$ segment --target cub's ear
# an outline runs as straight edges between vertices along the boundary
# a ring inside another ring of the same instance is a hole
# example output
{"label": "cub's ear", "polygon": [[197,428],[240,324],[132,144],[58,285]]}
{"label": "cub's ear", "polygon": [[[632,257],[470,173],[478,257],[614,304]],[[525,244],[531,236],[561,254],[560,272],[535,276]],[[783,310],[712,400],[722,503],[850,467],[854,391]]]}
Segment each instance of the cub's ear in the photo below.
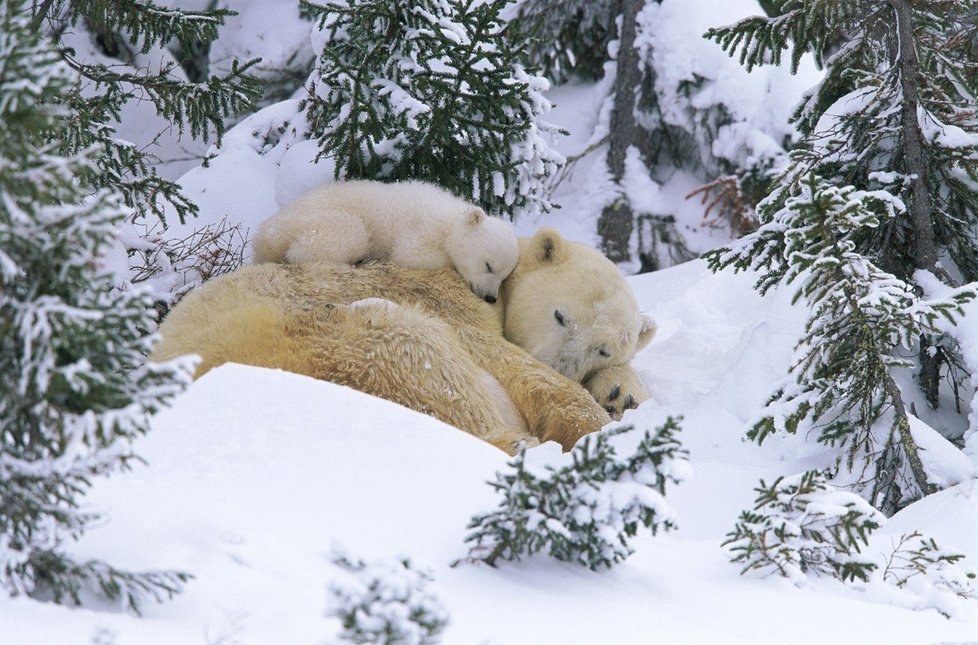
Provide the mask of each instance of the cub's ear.
{"label": "cub's ear", "polygon": [[567,244],[556,230],[551,228],[541,228],[529,241],[521,240],[521,246],[529,252],[520,255],[528,256],[531,264],[548,265],[554,265],[562,263],[567,257]]}
{"label": "cub's ear", "polygon": [[657,331],[657,325],[654,320],[646,314],[641,314],[640,319],[641,325],[636,347],[636,352],[646,347],[655,335]]}
{"label": "cub's ear", "polygon": [[473,207],[466,213],[466,221],[469,226],[478,226],[487,216],[483,209],[479,207]]}

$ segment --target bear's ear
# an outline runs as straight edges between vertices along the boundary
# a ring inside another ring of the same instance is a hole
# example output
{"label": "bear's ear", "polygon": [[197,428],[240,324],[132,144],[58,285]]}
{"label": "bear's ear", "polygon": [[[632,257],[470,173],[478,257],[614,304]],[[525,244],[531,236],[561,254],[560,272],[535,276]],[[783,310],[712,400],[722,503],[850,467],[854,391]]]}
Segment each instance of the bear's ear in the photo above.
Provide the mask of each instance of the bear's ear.
{"label": "bear's ear", "polygon": [[636,347],[636,352],[646,347],[655,335],[657,330],[657,325],[654,320],[646,314],[640,314],[640,321],[641,325]]}
{"label": "bear's ear", "polygon": [[563,262],[566,258],[566,243],[557,231],[551,228],[543,228],[538,231],[530,241],[529,248],[531,256],[536,263],[547,265],[554,265]]}
{"label": "bear's ear", "polygon": [[467,224],[471,226],[478,226],[487,216],[483,209],[479,207],[473,207],[467,212],[466,219]]}

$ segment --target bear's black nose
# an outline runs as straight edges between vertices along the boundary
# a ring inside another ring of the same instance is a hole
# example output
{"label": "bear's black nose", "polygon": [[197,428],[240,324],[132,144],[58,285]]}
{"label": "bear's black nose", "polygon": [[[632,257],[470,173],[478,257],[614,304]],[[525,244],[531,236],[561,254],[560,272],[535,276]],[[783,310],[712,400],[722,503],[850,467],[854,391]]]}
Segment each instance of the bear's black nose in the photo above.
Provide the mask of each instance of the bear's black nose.
{"label": "bear's black nose", "polygon": [[484,298],[485,301],[491,304],[494,304],[497,300],[498,299],[494,296],[490,295],[486,295]]}

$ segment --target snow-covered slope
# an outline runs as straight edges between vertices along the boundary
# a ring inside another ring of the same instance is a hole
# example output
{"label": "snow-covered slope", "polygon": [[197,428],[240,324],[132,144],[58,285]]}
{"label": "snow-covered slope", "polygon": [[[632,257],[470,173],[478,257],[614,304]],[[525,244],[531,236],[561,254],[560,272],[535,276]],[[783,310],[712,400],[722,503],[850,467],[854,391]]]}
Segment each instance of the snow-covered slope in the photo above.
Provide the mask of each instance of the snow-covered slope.
{"label": "snow-covered slope", "polygon": [[[656,397],[624,419],[641,427],[657,425],[668,414],[683,414],[682,440],[691,453],[693,477],[666,494],[679,516],[679,531],[635,539],[636,554],[612,570],[598,573],[540,556],[496,568],[450,563],[465,555],[465,525],[473,514],[495,508],[496,498],[486,481],[508,461],[503,453],[433,419],[346,388],[279,371],[228,364],[206,375],[155,420],[154,431],[136,446],[148,464],[97,483],[87,502],[107,512],[108,523],[90,531],[73,550],[79,557],[101,557],[123,568],[180,568],[196,575],[179,597],[162,605],[147,604],[140,619],[111,607],[67,608],[25,599],[0,597],[0,641],[5,645],[37,645],[97,642],[140,645],[209,643],[288,644],[335,642],[340,621],[325,616],[328,583],[347,575],[328,558],[335,545],[367,560],[404,555],[433,568],[432,590],[447,608],[451,621],[442,639],[446,644],[599,643],[929,643],[976,640],[978,607],[962,603],[951,620],[932,610],[909,610],[920,601],[910,594],[871,586],[858,591],[831,580],[816,580],[800,589],[782,579],[741,577],[719,546],[740,511],[750,505],[758,479],[794,473],[831,460],[826,450],[799,437],[771,438],[761,448],[741,440],[744,425],[784,371],[802,316],[788,307],[786,293],[762,300],[751,289],[750,276],[711,276],[700,262],[630,279],[644,309],[658,318],[660,334],[634,362]],[[891,536],[921,528],[978,562],[978,487],[974,479],[914,504],[891,520],[868,549],[873,557],[890,546]],[[531,450],[534,459],[565,460],[549,445]]]}
{"label": "snow-covered slope", "polygon": [[[196,576],[181,595],[161,605],[147,604],[141,619],[91,600],[81,609],[0,595],[0,645],[310,644],[336,641],[340,621],[325,616],[329,583],[347,575],[329,559],[334,546],[368,560],[404,555],[432,567],[432,588],[451,616],[444,644],[727,643],[926,643],[978,641],[977,601],[955,603],[951,620],[932,610],[933,600],[873,584],[858,590],[830,580],[814,580],[802,589],[778,578],[741,577],[719,547],[741,510],[751,507],[757,482],[832,463],[833,452],[802,437],[771,437],[760,447],[743,439],[744,429],[785,374],[806,313],[788,306],[788,292],[761,299],[751,288],[751,276],[710,275],[699,261],[657,273],[629,278],[641,304],[659,323],[658,337],[634,361],[654,397],[623,420],[650,428],[669,415],[683,416],[681,439],[690,452],[694,475],[666,494],[680,521],[677,532],[635,538],[635,555],[610,571],[597,573],[542,557],[493,567],[450,564],[466,554],[465,527],[472,515],[495,508],[496,496],[486,482],[508,461],[502,453],[436,420],[346,388],[283,372],[228,364],[200,380],[154,421],[154,431],[135,447],[147,464],[98,482],[86,501],[108,518],[71,548],[79,558],[100,557],[121,568],[178,568]],[[250,230],[304,190],[333,177],[328,163],[312,164],[318,147],[298,134],[270,143],[263,136],[298,108],[286,100],[246,119],[226,137],[222,154],[180,178],[186,193],[201,206],[201,218],[170,231],[175,238],[226,217]],[[675,56],[663,64],[671,74],[716,67],[712,96],[743,106],[752,126],[778,139],[812,69],[795,78],[770,68],[748,74],[695,34],[757,8],[749,0],[725,1],[719,14],[704,0],[667,3],[663,14],[685,28],[662,36],[674,37]],[[865,552],[880,560],[898,535],[920,529],[978,563],[978,433],[967,458],[921,423],[914,434],[927,450],[935,475],[947,489],[905,509],[878,532]],[[268,67],[284,67],[293,52],[304,53],[310,24],[297,21],[294,0],[229,1],[239,12],[210,53],[216,71],[232,57],[264,56]],[[544,225],[556,226],[568,239],[594,243],[600,149],[580,160],[555,193],[563,208],[541,218],[516,221],[523,236]],[[673,214],[695,251],[725,242],[729,231],[704,227],[701,203],[684,198],[702,179],[678,170],[638,189],[649,212]],[[551,120],[571,131],[559,144],[561,152],[572,157],[588,149],[608,86],[569,84],[553,89]],[[158,132],[150,115],[132,113],[125,116],[127,137]],[[201,153],[201,146],[172,138],[158,153],[164,160]],[[552,463],[565,459],[551,445],[533,449],[529,458]],[[186,166],[173,163],[162,170],[172,177]]]}

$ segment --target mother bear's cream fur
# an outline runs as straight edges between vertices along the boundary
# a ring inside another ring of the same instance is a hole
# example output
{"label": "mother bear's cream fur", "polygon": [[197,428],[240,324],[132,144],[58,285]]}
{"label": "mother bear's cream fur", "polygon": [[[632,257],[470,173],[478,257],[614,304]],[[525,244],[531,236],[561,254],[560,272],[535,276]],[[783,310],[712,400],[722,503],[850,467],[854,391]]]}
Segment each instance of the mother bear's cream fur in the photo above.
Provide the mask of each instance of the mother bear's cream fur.
{"label": "mother bear's cream fur", "polygon": [[[233,273],[213,279],[190,293],[174,308],[160,327],[162,339],[151,358],[159,361],[190,352],[203,356],[197,376],[226,361],[279,368],[345,385],[393,401],[438,418],[510,452],[522,440],[558,441],[566,451],[582,436],[599,429],[611,419],[605,409],[630,397],[635,405],[648,395],[626,363],[651,336],[652,328],[644,324],[623,277],[609,261],[592,249],[564,241],[554,230],[545,229],[520,244],[520,263],[503,287],[501,305],[506,329],[515,332],[514,345],[504,337],[497,310],[476,297],[456,271],[425,271],[375,263],[345,270],[319,263],[294,265],[270,264],[244,266]],[[557,324],[572,334],[529,333],[535,324],[542,329]],[[598,354],[575,361],[568,359],[569,352],[587,350]],[[547,289],[533,288],[534,275],[546,278]],[[586,379],[600,404],[578,382]],[[552,312],[567,313],[562,326]]]}

